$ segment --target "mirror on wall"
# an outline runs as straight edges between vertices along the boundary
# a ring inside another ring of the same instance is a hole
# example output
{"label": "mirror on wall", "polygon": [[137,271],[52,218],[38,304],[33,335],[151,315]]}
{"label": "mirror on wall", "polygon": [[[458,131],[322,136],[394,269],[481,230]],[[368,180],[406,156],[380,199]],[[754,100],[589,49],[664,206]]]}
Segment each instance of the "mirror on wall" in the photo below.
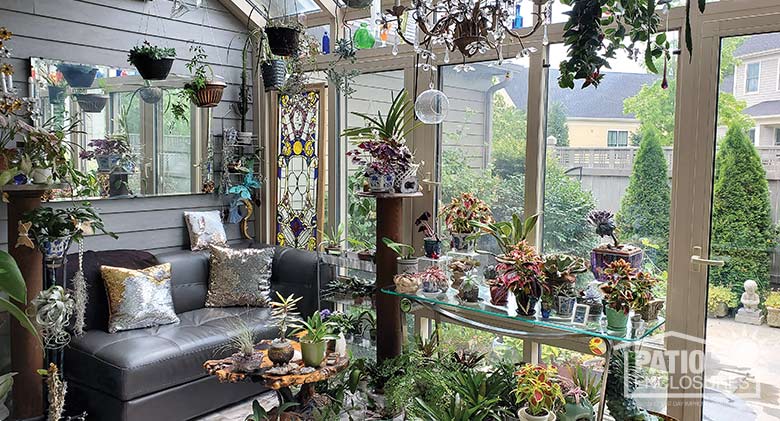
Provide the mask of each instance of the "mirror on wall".
{"label": "mirror on wall", "polygon": [[79,156],[70,157],[80,169],[93,175],[97,181],[96,197],[107,198],[200,193],[203,182],[210,120],[207,110],[198,108],[178,95],[180,89],[190,78],[171,74],[164,81],[145,81],[134,68],[123,68],[67,62],[43,58],[31,58],[31,78],[35,81],[33,94],[40,100],[40,114],[34,123],[54,127],[78,121],[79,132],[69,140],[78,145]]}

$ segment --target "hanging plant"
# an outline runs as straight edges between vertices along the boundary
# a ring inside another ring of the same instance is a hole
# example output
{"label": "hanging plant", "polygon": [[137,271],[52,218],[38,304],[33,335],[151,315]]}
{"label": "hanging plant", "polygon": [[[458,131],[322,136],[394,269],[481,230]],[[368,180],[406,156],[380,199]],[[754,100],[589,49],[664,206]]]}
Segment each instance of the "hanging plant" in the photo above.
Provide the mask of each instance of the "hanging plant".
{"label": "hanging plant", "polygon": [[134,46],[129,52],[127,61],[131,64],[134,65],[144,80],[165,80],[170,72],[176,53],[174,48],[159,47],[151,44],[145,40],[142,45]]}
{"label": "hanging plant", "polygon": [[[568,49],[568,58],[560,63],[559,86],[563,88],[574,88],[576,80],[583,80],[582,87],[597,86],[603,78],[602,67],[610,68],[608,60],[615,57],[619,50],[625,51],[629,58],[637,59],[640,52],[636,44],[644,44],[644,63],[648,70],[654,73],[659,71],[653,60],[663,57],[670,58],[670,44],[665,33],[658,33],[662,18],[656,13],[656,6],[661,5],[668,7],[670,0],[561,0],[562,3],[572,7],[572,11],[564,12],[570,17],[564,27],[564,44]],[[689,39],[690,25],[686,22],[686,44],[691,52],[691,43]],[[704,9],[704,0],[700,0],[700,11]]]}
{"label": "hanging plant", "polygon": [[264,30],[267,37],[269,46],[272,53],[278,56],[289,57],[297,55],[301,47],[301,37],[305,29],[298,19],[297,14],[294,15],[272,20],[268,23]]}
{"label": "hanging plant", "polygon": [[189,111],[188,102],[195,103],[196,106],[203,108],[209,108],[216,107],[221,100],[224,89],[227,85],[220,77],[215,75],[210,65],[205,62],[208,57],[201,45],[194,45],[190,47],[190,52],[194,54],[191,59],[185,66],[192,76],[192,80],[184,85],[178,94],[181,100],[172,105],[172,111],[176,119],[181,120],[187,120],[186,116]]}
{"label": "hanging plant", "polygon": [[349,98],[356,92],[352,85],[354,81],[362,72],[349,66],[356,62],[356,50],[351,39],[347,38],[341,38],[336,41],[335,52],[337,59],[331,62],[326,70],[326,75],[329,82],[334,85],[339,92],[346,98]]}

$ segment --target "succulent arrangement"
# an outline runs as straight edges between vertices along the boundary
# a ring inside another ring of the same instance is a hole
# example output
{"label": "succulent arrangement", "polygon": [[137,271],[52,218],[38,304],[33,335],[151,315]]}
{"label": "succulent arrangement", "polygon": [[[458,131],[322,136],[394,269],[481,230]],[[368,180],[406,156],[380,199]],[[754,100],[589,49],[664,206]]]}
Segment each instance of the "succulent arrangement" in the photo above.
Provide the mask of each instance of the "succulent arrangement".
{"label": "succulent arrangement", "polygon": [[588,271],[588,265],[585,259],[566,254],[551,254],[544,256],[543,269],[547,283],[553,295],[558,295],[573,296],[576,279],[577,275]]}
{"label": "succulent arrangement", "polygon": [[615,233],[616,225],[613,213],[607,210],[595,210],[588,214],[588,221],[595,227],[597,235],[601,237],[610,237],[612,241],[610,248],[620,248],[621,245]]}

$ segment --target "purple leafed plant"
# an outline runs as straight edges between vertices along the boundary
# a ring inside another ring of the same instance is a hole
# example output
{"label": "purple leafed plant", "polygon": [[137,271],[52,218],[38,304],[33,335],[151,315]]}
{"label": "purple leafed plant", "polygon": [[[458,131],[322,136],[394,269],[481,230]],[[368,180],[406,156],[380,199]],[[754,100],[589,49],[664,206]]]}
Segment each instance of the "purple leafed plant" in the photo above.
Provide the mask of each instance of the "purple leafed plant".
{"label": "purple leafed plant", "polygon": [[78,154],[81,159],[94,159],[98,156],[105,155],[129,155],[131,151],[130,147],[124,139],[118,138],[109,138],[107,139],[93,139],[87,143],[88,151],[87,149],[83,150]]}

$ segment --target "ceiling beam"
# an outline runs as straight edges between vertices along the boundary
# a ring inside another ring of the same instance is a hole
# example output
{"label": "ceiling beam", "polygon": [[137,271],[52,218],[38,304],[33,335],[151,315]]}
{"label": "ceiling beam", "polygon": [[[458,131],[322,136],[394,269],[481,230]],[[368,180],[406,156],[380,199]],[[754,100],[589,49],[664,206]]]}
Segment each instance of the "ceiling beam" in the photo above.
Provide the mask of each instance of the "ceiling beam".
{"label": "ceiling beam", "polygon": [[321,10],[327,13],[330,17],[335,17],[339,9],[338,3],[334,0],[314,0]]}
{"label": "ceiling beam", "polygon": [[219,0],[220,3],[232,14],[243,23],[246,23],[251,14],[250,27],[264,27],[266,23],[266,19],[262,15],[259,10],[254,10],[255,8],[250,2],[250,0]]}

